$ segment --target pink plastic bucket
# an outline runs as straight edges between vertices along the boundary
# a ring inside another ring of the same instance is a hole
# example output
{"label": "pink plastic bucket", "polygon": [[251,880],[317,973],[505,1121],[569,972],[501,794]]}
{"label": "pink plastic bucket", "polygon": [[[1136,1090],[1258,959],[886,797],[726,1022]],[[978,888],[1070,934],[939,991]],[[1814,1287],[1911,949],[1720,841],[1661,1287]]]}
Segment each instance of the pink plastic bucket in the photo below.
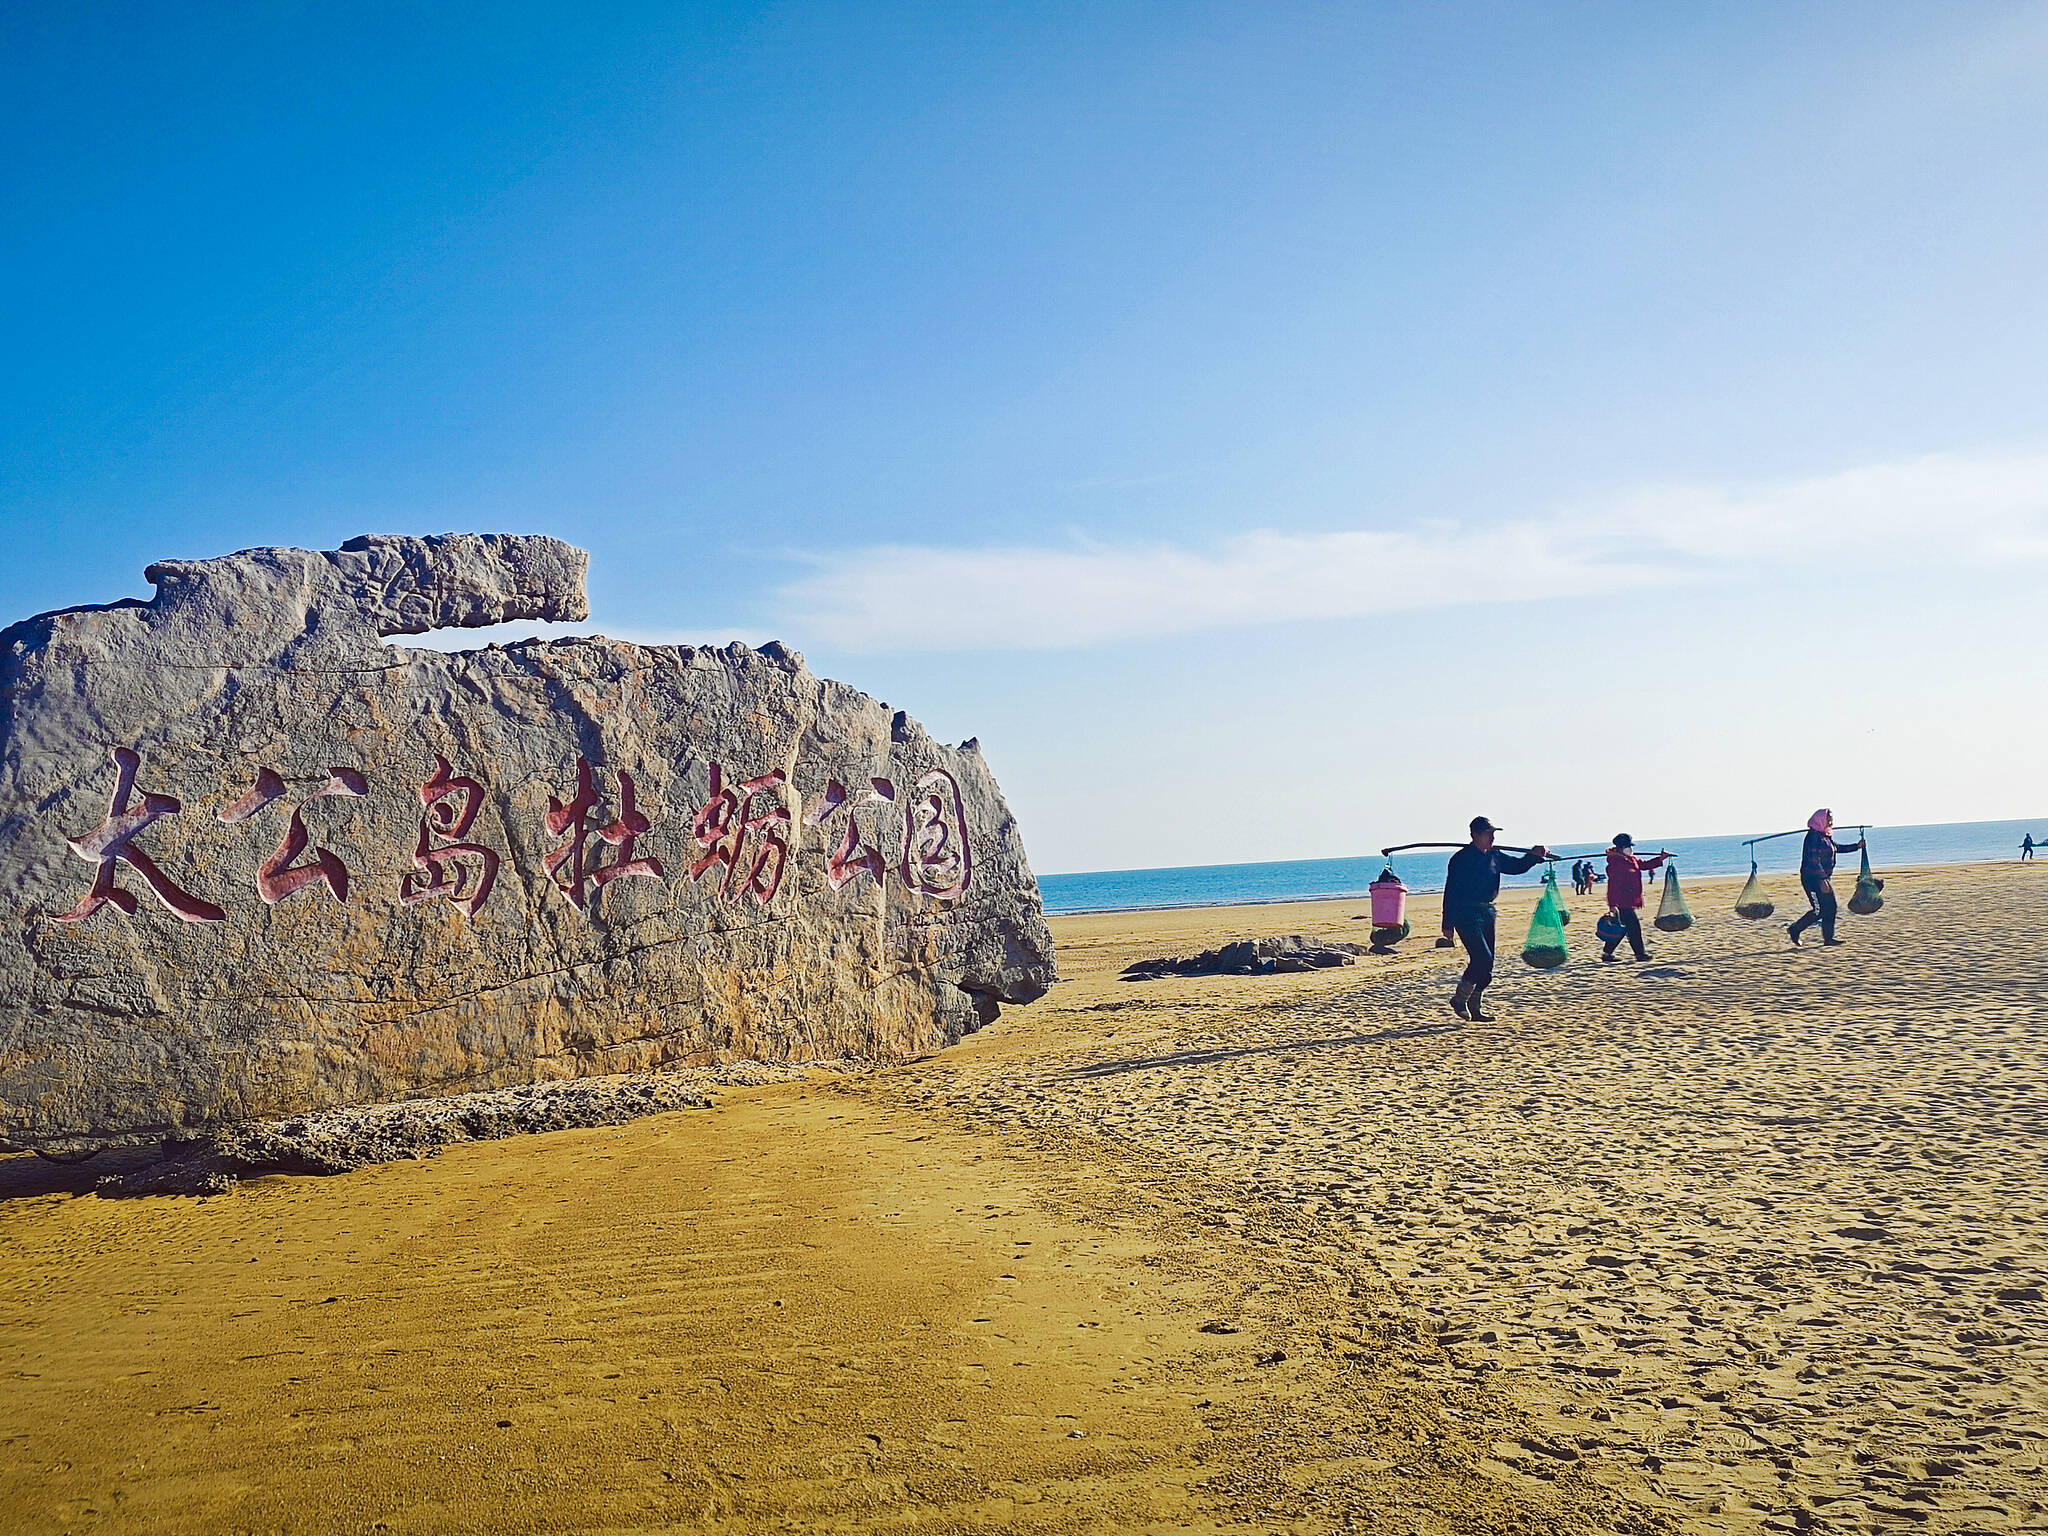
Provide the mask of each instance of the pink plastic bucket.
{"label": "pink plastic bucket", "polygon": [[1370,885],[1371,918],[1374,928],[1391,928],[1400,926],[1405,920],[1405,903],[1407,888],[1397,878],[1377,880]]}

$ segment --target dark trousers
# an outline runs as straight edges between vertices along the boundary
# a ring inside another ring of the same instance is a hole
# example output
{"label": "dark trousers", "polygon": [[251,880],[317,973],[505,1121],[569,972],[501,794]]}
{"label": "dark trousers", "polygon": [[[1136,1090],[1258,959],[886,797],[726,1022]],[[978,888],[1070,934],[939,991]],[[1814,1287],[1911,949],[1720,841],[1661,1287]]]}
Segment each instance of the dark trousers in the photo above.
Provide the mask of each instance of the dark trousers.
{"label": "dark trousers", "polygon": [[1790,926],[1794,936],[1802,934],[1817,923],[1821,929],[1824,941],[1834,941],[1837,912],[1837,902],[1830,885],[1804,887],[1810,903],[1810,911]]}
{"label": "dark trousers", "polygon": [[[1612,909],[1624,929],[1624,935],[1637,959],[1648,959],[1637,908],[1629,907],[1619,907]],[[1611,958],[1622,939],[1618,938],[1605,943],[1603,955]]]}
{"label": "dark trousers", "polygon": [[1467,952],[1468,962],[1461,977],[1460,989],[1476,992],[1485,989],[1493,980],[1496,943],[1496,914],[1491,906],[1483,909],[1454,913],[1451,918],[1453,930]]}

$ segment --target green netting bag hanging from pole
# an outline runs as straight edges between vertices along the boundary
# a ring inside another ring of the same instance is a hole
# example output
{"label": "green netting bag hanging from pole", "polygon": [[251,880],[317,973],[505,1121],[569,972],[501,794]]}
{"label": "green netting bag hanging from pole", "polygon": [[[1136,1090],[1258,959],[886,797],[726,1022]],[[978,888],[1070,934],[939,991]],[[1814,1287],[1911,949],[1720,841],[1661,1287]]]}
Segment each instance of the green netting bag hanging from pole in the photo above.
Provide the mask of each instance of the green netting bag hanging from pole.
{"label": "green netting bag hanging from pole", "polygon": [[1666,932],[1680,932],[1690,928],[1693,920],[1677,879],[1676,866],[1667,866],[1663,886],[1663,892],[1654,925],[1658,930]]}
{"label": "green netting bag hanging from pole", "polygon": [[1883,905],[1884,899],[1881,893],[1884,882],[1873,874],[1867,844],[1862,851],[1860,870],[1854,891],[1846,904],[1850,912],[1860,915],[1868,915],[1875,912]]}
{"label": "green netting bag hanging from pole", "polygon": [[1736,914],[1744,919],[1755,920],[1767,919],[1774,914],[1774,905],[1761,886],[1758,866],[1753,857],[1749,878],[1739,894],[1735,907]]}
{"label": "green netting bag hanging from pole", "polygon": [[1567,952],[1561,904],[1556,898],[1554,877],[1547,880],[1536,907],[1521,955],[1524,962],[1533,968],[1549,969],[1561,966],[1566,962]]}
{"label": "green netting bag hanging from pole", "polygon": [[1546,869],[1543,884],[1546,894],[1555,906],[1560,924],[1569,925],[1572,915],[1563,900],[1560,887],[1556,877],[1554,864]]}

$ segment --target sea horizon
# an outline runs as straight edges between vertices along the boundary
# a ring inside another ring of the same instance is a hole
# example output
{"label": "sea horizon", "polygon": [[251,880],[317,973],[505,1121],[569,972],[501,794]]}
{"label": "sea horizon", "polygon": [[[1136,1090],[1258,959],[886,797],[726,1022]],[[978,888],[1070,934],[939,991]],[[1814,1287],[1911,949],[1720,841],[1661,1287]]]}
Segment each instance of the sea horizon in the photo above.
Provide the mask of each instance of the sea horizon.
{"label": "sea horizon", "polygon": [[[1363,898],[1388,859],[1376,853],[1341,857],[1065,873],[1038,876],[1041,899],[1049,916]],[[2030,819],[1867,827],[1873,866],[2017,861],[2023,836],[2048,834],[2048,815]],[[1642,836],[1636,846],[1647,854],[1668,848],[1682,877],[1743,875],[1750,869],[1749,839],[1766,833],[1657,840]],[[1396,854],[1391,863],[1411,894],[1440,892],[1444,866],[1453,850],[1446,848]],[[1796,874],[1801,838],[1782,834],[1757,845],[1757,867],[1766,877]],[[1603,853],[1607,844],[1558,844],[1554,850],[1564,865]],[[1503,881],[1507,886],[1532,886],[1541,882],[1541,869]],[[1853,840],[1853,827],[1837,827],[1842,840]]]}

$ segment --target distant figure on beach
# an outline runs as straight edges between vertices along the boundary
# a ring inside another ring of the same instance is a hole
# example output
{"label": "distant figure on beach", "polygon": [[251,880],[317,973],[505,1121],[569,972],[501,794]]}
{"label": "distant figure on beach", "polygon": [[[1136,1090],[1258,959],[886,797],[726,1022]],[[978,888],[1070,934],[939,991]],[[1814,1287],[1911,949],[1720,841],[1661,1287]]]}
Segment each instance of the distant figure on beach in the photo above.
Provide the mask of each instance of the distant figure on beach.
{"label": "distant figure on beach", "polygon": [[1852,845],[1837,844],[1832,837],[1832,811],[1823,807],[1809,819],[1803,846],[1800,875],[1802,887],[1809,899],[1810,911],[1788,927],[1788,935],[1795,946],[1800,944],[1803,933],[1817,923],[1821,929],[1825,946],[1841,943],[1835,936],[1837,904],[1831,883],[1837,854],[1862,851],[1865,846],[1864,839]]}
{"label": "distant figure on beach", "polygon": [[2034,857],[2035,841],[2029,832],[2024,835],[2021,849],[2020,858],[2022,862],[2032,861]]}
{"label": "distant figure on beach", "polygon": [[1622,934],[1606,941],[1601,958],[1606,962],[1616,962],[1616,947],[1625,936],[1637,961],[1646,961],[1651,958],[1645,946],[1638,913],[1643,904],[1645,874],[1654,882],[1656,869],[1671,856],[1668,850],[1646,859],[1634,854],[1631,834],[1621,833],[1614,837],[1612,846],[1606,851],[1607,903],[1621,923]]}
{"label": "distant figure on beach", "polygon": [[1481,997],[1493,978],[1496,943],[1496,901],[1501,875],[1524,873],[1548,857],[1548,849],[1539,844],[1521,855],[1510,855],[1493,847],[1498,828],[1481,815],[1470,822],[1471,844],[1453,855],[1448,864],[1443,897],[1442,942],[1448,944],[1454,935],[1467,951],[1468,962],[1452,998],[1451,1008],[1460,1018],[1478,1022],[1495,1022],[1482,1011]]}

